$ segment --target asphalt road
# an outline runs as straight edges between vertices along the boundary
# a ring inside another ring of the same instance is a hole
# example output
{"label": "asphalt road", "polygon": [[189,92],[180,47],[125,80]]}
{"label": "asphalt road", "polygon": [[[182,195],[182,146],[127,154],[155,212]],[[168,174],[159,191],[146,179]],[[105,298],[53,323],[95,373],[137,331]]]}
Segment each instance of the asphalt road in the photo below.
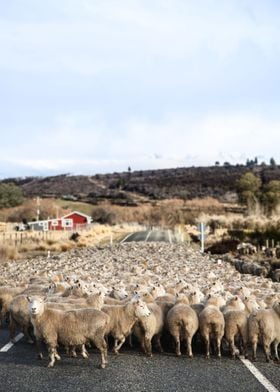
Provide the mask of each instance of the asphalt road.
{"label": "asphalt road", "polygon": [[145,230],[147,231],[142,231],[134,233],[131,234],[124,238],[122,242],[130,242],[134,241],[138,242],[142,241],[147,242],[154,242],[154,241],[158,242],[162,241],[165,242],[174,243],[179,242],[179,240],[178,236],[174,234],[171,230]]}
{"label": "asphalt road", "polygon": [[[53,369],[47,369],[47,357],[41,361],[37,360],[35,347],[27,343],[22,339],[6,353],[0,353],[0,391],[18,392],[53,391],[96,391],[100,392],[123,391],[137,392],[142,391],[174,391],[241,392],[261,392],[266,390],[239,360],[232,360],[225,356],[220,360],[213,357],[209,361],[200,353],[195,353],[193,360],[183,356],[178,358],[173,353],[159,354],[155,353],[151,359],[140,353],[138,348],[132,350],[125,346],[120,355],[109,354],[109,366],[103,370],[98,368],[100,358],[96,350],[91,350],[89,360],[78,358],[70,358],[62,353],[62,360],[56,363]],[[266,364],[262,354],[259,362],[255,363],[257,367],[273,384],[275,388],[280,388],[280,366],[274,363]],[[0,348],[9,341],[7,331],[2,330],[0,334]]]}

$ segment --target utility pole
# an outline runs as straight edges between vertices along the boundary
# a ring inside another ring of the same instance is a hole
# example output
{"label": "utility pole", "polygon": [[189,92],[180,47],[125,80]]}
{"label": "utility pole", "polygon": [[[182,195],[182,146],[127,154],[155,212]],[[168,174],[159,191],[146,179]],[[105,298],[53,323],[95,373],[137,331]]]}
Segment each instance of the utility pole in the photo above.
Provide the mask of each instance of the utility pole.
{"label": "utility pole", "polygon": [[36,200],[37,210],[37,221],[39,221],[40,215],[40,197],[37,196]]}
{"label": "utility pole", "polygon": [[205,232],[206,230],[206,225],[202,222],[198,224],[199,237],[201,245],[201,253],[204,253],[204,246],[206,234]]}

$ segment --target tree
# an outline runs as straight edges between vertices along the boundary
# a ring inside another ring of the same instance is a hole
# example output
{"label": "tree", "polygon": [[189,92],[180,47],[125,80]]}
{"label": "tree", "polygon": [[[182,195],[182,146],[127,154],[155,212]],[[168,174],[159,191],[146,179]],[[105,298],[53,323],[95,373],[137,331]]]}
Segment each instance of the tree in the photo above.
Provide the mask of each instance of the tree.
{"label": "tree", "polygon": [[276,166],[276,162],[274,158],[272,156],[270,160],[270,164],[273,168],[274,167]]}
{"label": "tree", "polygon": [[246,204],[248,208],[250,208],[257,203],[259,196],[260,189],[261,185],[261,181],[259,177],[255,176],[252,172],[247,172],[242,176],[238,182],[237,187],[238,185],[238,193],[239,201],[244,204]]}
{"label": "tree", "polygon": [[19,205],[23,203],[23,198],[22,191],[19,187],[12,183],[1,183],[0,186],[0,208],[5,208],[14,207]]}
{"label": "tree", "polygon": [[269,213],[273,212],[277,208],[280,203],[280,181],[278,180],[272,180],[264,187],[264,191],[262,196],[262,200],[265,207]]}

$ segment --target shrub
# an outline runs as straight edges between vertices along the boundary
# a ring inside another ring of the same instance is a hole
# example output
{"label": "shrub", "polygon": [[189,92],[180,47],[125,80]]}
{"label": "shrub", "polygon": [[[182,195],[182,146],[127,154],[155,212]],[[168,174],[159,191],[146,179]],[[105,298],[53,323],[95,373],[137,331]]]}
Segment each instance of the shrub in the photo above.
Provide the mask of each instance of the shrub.
{"label": "shrub", "polygon": [[12,183],[0,183],[0,208],[5,208],[14,207],[19,205],[23,203],[23,197],[21,189],[19,187]]}

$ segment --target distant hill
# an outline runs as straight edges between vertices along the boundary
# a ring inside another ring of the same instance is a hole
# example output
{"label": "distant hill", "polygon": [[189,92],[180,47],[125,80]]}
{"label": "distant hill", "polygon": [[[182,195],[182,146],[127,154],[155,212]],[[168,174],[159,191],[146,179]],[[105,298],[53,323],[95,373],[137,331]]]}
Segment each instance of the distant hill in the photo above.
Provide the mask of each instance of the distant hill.
{"label": "distant hill", "polygon": [[262,178],[263,183],[276,179],[280,180],[280,166],[260,166],[248,167],[243,165],[230,166],[196,167],[140,171],[105,174],[90,176],[62,174],[57,176],[45,177],[9,178],[1,182],[12,182],[21,187],[26,197],[32,197],[37,196],[62,198],[72,200],[80,200],[96,204],[102,200],[110,200],[113,204],[132,205],[150,200],[157,200],[173,198],[191,199],[195,198],[214,197],[223,202],[234,202],[236,198],[236,182],[244,173],[251,171]]}

